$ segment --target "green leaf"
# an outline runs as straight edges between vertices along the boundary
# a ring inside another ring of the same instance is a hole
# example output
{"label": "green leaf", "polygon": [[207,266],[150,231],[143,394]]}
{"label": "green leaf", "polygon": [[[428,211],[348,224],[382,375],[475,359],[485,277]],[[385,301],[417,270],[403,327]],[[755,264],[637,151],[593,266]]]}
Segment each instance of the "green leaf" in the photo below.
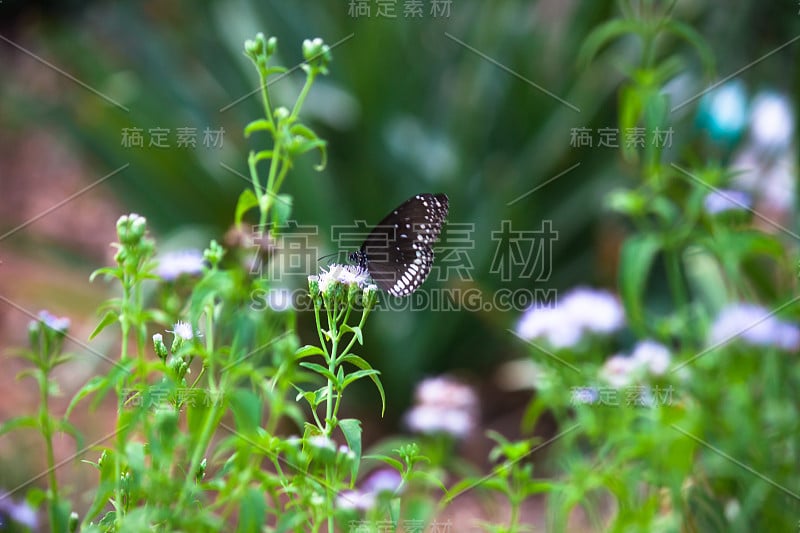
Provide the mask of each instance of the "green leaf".
{"label": "green leaf", "polygon": [[348,332],[353,334],[357,339],[359,344],[363,346],[363,334],[361,328],[358,326],[354,326],[352,327],[344,323],[341,328],[341,332]]}
{"label": "green leaf", "polygon": [[68,418],[78,402],[87,396],[103,389],[106,389],[111,386],[110,380],[110,376],[102,375],[92,377],[75,395],[70,402],[64,414],[64,419]]}
{"label": "green leaf", "polygon": [[122,278],[122,273],[119,267],[104,267],[94,270],[89,278],[90,282],[94,281],[95,277],[102,275],[106,277],[113,277]]}
{"label": "green leaf", "polygon": [[[273,212],[276,224],[279,226],[285,225],[291,215],[293,200],[292,196],[287,194],[280,194],[275,195],[273,204],[274,210]],[[265,195],[269,195],[273,193],[265,193]]]}
{"label": "green leaf", "polygon": [[250,122],[244,129],[244,134],[245,138],[249,137],[253,133],[259,131],[266,131],[273,132],[274,128],[271,122],[266,119],[258,119]]}
{"label": "green leaf", "polygon": [[19,416],[6,421],[0,424],[0,436],[20,428],[38,428],[39,426],[37,418],[32,416]]}
{"label": "green leaf", "polygon": [[397,471],[402,473],[403,469],[403,463],[400,461],[392,457],[380,454],[371,454],[364,456],[364,459],[369,460],[377,460],[382,462],[388,465]]}
{"label": "green leaf", "polygon": [[95,338],[101,331],[110,325],[114,323],[118,322],[119,316],[116,311],[110,310],[105,313],[105,314],[99,323],[92,332],[89,336],[90,340]]}
{"label": "green leaf", "polygon": [[598,54],[601,48],[607,45],[610,41],[627,33],[634,34],[639,33],[639,24],[636,20],[624,19],[615,19],[598,26],[583,40],[583,44],[578,54],[577,63],[584,67]]}
{"label": "green leaf", "polygon": [[701,34],[697,32],[694,28],[678,20],[671,19],[664,25],[664,30],[673,34],[683,39],[696,49],[705,70],[709,75],[714,69],[715,57],[713,52]]}
{"label": "green leaf", "polygon": [[257,428],[261,427],[262,411],[262,403],[260,398],[252,391],[240,388],[234,390],[229,396],[231,409],[233,413],[237,428],[243,433],[250,435],[256,432]]}
{"label": "green leaf", "polygon": [[300,359],[311,356],[316,355],[325,355],[325,353],[320,347],[313,345],[304,345],[296,350],[294,354],[294,359]]}
{"label": "green leaf", "polygon": [[362,433],[361,422],[357,419],[340,419],[339,424],[348,446],[351,450],[355,454],[356,458],[352,465],[350,474],[351,476],[351,486],[356,480],[358,473],[358,469],[361,461],[362,447]]}
{"label": "green leaf", "polygon": [[[372,370],[371,365],[364,359],[354,354],[348,354],[340,359],[340,362],[347,362],[363,370]],[[376,386],[380,395],[382,403],[381,417],[385,414],[386,401],[385,393],[381,382],[377,374],[369,376]]]}
{"label": "green leaf", "polygon": [[619,270],[619,277],[620,295],[631,327],[643,336],[647,331],[647,321],[645,317],[643,302],[646,285],[654,260],[661,247],[660,239],[656,235],[648,234],[642,234],[629,237],[622,246]]}
{"label": "green leaf", "polygon": [[293,134],[309,140],[306,142],[298,143],[294,148],[295,153],[301,154],[314,149],[319,149],[321,160],[319,164],[314,166],[315,170],[320,171],[324,169],[327,163],[327,143],[318,137],[315,132],[309,128],[301,124],[296,124],[289,130]]}
{"label": "green leaf", "polygon": [[236,206],[234,224],[237,226],[241,225],[244,214],[251,209],[258,206],[258,200],[254,192],[249,188],[243,190],[238,199]]}
{"label": "green leaf", "polygon": [[370,376],[379,375],[381,372],[375,369],[371,369],[369,370],[361,370],[348,374],[347,378],[343,381],[342,385],[342,389],[354,382],[365,377]]}
{"label": "green leaf", "polygon": [[265,495],[263,491],[253,487],[246,492],[241,502],[239,517],[239,522],[237,530],[242,533],[260,532],[266,519],[266,506]]}
{"label": "green leaf", "polygon": [[76,449],[83,449],[84,447],[83,435],[78,429],[78,428],[65,419],[61,419],[56,421],[56,428],[57,430],[68,434],[74,438],[76,442]]}
{"label": "green leaf", "polygon": [[289,508],[284,512],[279,514],[278,522],[275,529],[276,533],[281,533],[299,530],[304,524],[307,525],[308,517],[305,512],[297,508]]}
{"label": "green leaf", "polygon": [[321,375],[331,382],[337,382],[336,376],[328,369],[319,364],[307,362],[300,362],[299,366],[306,368],[315,372]]}

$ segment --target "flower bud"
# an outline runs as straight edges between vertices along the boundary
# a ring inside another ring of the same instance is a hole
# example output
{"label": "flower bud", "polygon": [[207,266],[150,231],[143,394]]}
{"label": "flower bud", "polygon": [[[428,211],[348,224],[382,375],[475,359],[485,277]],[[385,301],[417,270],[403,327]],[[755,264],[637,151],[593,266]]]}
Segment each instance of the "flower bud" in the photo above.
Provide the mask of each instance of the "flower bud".
{"label": "flower bud", "polygon": [[163,338],[161,334],[154,334],[152,338],[154,346],[154,350],[158,357],[163,360],[167,357],[168,353],[167,349],[163,341]]}

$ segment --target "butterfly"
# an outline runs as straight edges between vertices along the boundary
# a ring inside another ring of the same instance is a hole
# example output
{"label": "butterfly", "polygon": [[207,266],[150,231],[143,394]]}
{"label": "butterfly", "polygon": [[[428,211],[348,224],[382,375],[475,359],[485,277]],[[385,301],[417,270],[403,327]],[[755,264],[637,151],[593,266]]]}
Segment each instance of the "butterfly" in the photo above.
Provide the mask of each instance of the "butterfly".
{"label": "butterfly", "polygon": [[446,194],[432,194],[426,193],[416,195],[405,201],[385,217],[371,232],[359,249],[349,255],[349,259],[368,272],[377,286],[394,296],[407,296],[416,290],[425,280],[430,272],[435,257],[431,246],[438,238],[449,211],[449,201]]}

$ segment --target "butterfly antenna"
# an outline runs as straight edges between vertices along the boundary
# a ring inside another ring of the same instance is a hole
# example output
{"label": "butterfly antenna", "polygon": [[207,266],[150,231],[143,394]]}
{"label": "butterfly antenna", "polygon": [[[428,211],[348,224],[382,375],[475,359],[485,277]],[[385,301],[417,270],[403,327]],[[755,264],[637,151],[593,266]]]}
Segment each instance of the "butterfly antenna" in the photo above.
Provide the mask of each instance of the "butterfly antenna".
{"label": "butterfly antenna", "polygon": [[332,257],[341,255],[342,252],[340,251],[341,252],[337,252],[330,254],[328,254],[318,259],[318,262],[321,262],[326,259]]}

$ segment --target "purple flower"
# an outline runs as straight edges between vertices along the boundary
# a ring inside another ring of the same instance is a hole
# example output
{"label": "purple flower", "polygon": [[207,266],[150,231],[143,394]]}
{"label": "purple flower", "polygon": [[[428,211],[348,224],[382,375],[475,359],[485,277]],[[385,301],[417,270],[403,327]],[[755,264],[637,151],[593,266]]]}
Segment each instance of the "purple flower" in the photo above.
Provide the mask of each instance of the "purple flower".
{"label": "purple flower", "polygon": [[371,509],[376,503],[378,495],[385,492],[394,493],[400,490],[402,481],[400,474],[397,471],[389,469],[379,469],[370,474],[360,487],[354,490],[346,490],[339,493],[336,505],[341,509],[364,511]]}
{"label": "purple flower", "polygon": [[58,317],[45,310],[43,310],[38,313],[38,319],[48,327],[60,333],[66,333],[71,325],[70,319],[65,317]]}
{"label": "purple flower", "polygon": [[751,208],[752,201],[749,194],[741,191],[733,190],[724,190],[715,190],[707,194],[704,199],[704,208],[708,213],[713,215],[732,210],[746,210]]}
{"label": "purple flower", "polygon": [[780,320],[763,307],[754,304],[744,303],[738,303],[723,309],[712,325],[709,337],[709,343],[713,345],[720,345],[738,339],[750,345],[764,347],[774,347],[788,351],[796,351],[800,346],[800,330],[796,325]]}
{"label": "purple flower", "polygon": [[576,346],[585,333],[608,334],[624,326],[624,312],[617,298],[610,292],[583,287],[578,287],[568,292],[561,300],[557,306],[552,308],[534,307],[524,313],[517,327],[518,336],[526,339],[543,338],[554,348],[563,348]]}
{"label": "purple flower", "polygon": [[[34,509],[24,502],[17,503],[7,494],[0,494],[0,530],[5,531],[10,524],[15,524],[19,526],[23,526],[32,530],[36,530],[38,525],[38,519]],[[14,531],[13,527],[7,530]]]}
{"label": "purple flower", "polygon": [[193,276],[202,273],[203,269],[205,263],[203,253],[198,250],[191,249],[171,252],[168,252],[160,256],[155,272],[160,277],[166,281],[174,281],[182,275],[188,275]]}
{"label": "purple flower", "polygon": [[400,473],[393,469],[387,468],[382,468],[374,471],[367,477],[362,486],[362,490],[378,494],[384,492],[389,492],[394,493],[400,488],[402,481]]}

